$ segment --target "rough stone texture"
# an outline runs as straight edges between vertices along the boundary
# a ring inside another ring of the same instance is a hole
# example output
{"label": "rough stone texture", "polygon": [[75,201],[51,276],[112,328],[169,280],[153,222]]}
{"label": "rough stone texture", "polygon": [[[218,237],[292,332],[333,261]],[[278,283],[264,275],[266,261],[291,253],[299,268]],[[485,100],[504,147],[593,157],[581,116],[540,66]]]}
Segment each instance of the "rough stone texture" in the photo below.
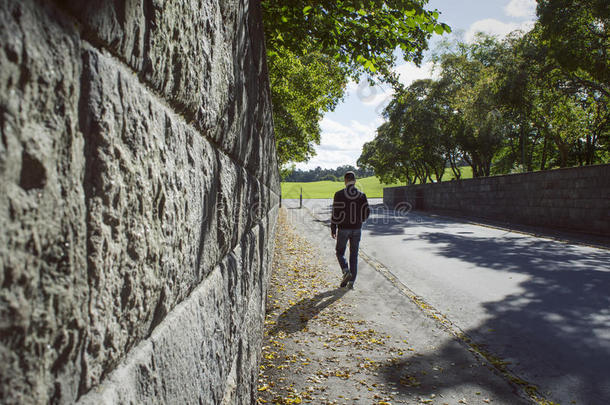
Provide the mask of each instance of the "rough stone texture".
{"label": "rough stone texture", "polygon": [[417,209],[484,218],[509,223],[536,226],[610,236],[610,164],[480,178],[405,187],[384,188],[384,204],[391,207],[406,203]]}
{"label": "rough stone texture", "polygon": [[81,71],[79,38],[67,23],[52,12],[23,3],[2,0],[0,8],[1,49],[0,57],[0,216],[0,396],[5,403],[50,402],[56,391],[67,385],[74,391],[78,390],[81,371],[81,354],[86,344],[89,288],[87,281],[86,248],[86,204],[83,191],[83,179],[85,164],[83,135],[79,132],[78,103]]}
{"label": "rough stone texture", "polygon": [[277,210],[279,188],[259,6],[256,1],[198,1],[164,2],[148,0],[83,2],[0,0],[0,142],[0,396],[4,402],[98,403],[100,398],[121,403],[181,403],[185,402],[218,403],[250,403],[256,380],[269,260]]}
{"label": "rough stone texture", "polygon": [[[265,224],[250,231],[242,244],[230,253],[193,292],[189,297],[175,308],[154,331],[150,339],[143,342],[130,353],[127,361],[116,370],[101,387],[81,399],[80,403],[87,404],[112,403],[189,403],[220,404],[225,397],[232,403],[252,403],[256,397],[252,380],[256,378],[259,350],[257,341],[249,338],[250,334],[262,334],[262,323],[264,316],[264,301],[267,272],[270,256],[264,246],[267,226],[274,228],[275,223]],[[247,280],[240,274],[244,266],[248,266],[253,270]],[[235,300],[236,291],[239,295],[250,295],[250,301]],[[202,308],[216,308],[213,312],[202,312]],[[233,384],[225,383],[233,377]]]}
{"label": "rough stone texture", "polygon": [[178,0],[174,1],[142,0],[86,2],[71,0],[60,0],[84,26],[84,36],[91,42],[101,44],[119,59],[128,64],[145,82],[190,123],[211,139],[229,155],[271,186],[278,181],[277,174],[263,169],[275,160],[273,140],[261,131],[267,106],[260,103],[260,93],[265,92],[266,74],[260,67],[265,58],[262,22],[258,1],[240,0]]}

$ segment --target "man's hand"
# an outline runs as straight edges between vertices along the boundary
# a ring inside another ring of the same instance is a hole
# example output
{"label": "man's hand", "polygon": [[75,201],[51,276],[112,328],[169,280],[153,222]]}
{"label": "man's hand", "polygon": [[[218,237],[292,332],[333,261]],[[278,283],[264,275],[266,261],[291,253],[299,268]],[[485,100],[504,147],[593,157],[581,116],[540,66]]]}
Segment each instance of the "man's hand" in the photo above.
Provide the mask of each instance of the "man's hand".
{"label": "man's hand", "polygon": [[331,237],[334,239],[336,239],[336,233],[331,233]]}

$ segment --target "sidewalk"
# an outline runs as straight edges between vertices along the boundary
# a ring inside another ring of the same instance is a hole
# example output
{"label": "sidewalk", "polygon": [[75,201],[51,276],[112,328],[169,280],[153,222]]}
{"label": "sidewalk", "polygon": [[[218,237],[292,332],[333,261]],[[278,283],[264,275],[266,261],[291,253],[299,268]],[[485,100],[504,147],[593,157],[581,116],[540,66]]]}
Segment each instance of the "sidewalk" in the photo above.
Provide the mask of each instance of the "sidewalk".
{"label": "sidewalk", "polygon": [[290,404],[306,403],[323,404],[519,404],[532,402],[518,395],[522,391],[499,375],[483,360],[443,328],[439,321],[427,315],[411,300],[376,270],[360,259],[358,277],[354,290],[339,288],[340,274],[334,253],[334,243],[326,226],[317,222],[305,210],[285,209],[280,210],[272,277],[268,294],[265,336],[259,379],[259,403]]}

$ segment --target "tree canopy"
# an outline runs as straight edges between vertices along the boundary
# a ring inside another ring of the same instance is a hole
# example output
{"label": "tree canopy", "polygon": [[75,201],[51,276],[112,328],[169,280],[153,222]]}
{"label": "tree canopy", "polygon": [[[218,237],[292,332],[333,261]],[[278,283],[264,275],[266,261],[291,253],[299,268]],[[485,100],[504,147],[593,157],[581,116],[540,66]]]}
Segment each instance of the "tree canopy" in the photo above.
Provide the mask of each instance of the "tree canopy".
{"label": "tree canopy", "polygon": [[279,161],[282,165],[290,161],[307,161],[315,152],[312,145],[320,143],[320,127],[319,122],[325,112],[332,110],[342,98],[347,79],[342,68],[332,59],[317,52],[312,52],[298,57],[288,50],[283,49],[279,52],[268,55],[268,62],[270,70],[270,84],[272,95],[274,124],[276,135],[276,148]]}
{"label": "tree canopy", "polygon": [[428,40],[433,33],[451,32],[447,25],[438,22],[439,12],[424,9],[427,0],[263,0],[262,5],[272,94],[273,108],[280,165],[284,166],[290,162],[307,161],[314,153],[313,145],[320,141],[320,129],[318,123],[324,113],[333,109],[342,98],[348,79],[359,80],[362,75],[375,79],[383,80],[398,86],[398,81],[393,69],[397,61],[396,50],[400,48],[404,60],[420,62]]}
{"label": "tree canopy", "polygon": [[539,27],[542,40],[547,41],[551,55],[566,72],[572,74],[584,84],[595,87],[599,90],[605,92],[607,97],[610,94],[610,4],[607,0],[538,0],[537,13],[539,17]]}
{"label": "tree canopy", "polygon": [[334,58],[355,77],[363,72],[375,75],[385,75],[387,79],[392,76],[391,69],[396,62],[395,51],[397,47],[401,49],[405,60],[412,60],[418,63],[422,61],[422,53],[427,47],[427,39],[435,32],[439,34],[451,31],[448,26],[437,21],[440,14],[436,11],[430,11],[423,9],[428,0],[264,0],[263,4],[266,40],[269,52],[280,52],[283,47],[299,56],[315,51]]}
{"label": "tree canopy", "polygon": [[422,80],[397,93],[384,112],[386,122],[379,127],[375,140],[364,145],[358,164],[375,170],[377,176],[384,182],[397,181],[441,181],[445,167],[452,167],[455,177],[459,178],[458,164],[465,163],[471,165],[474,177],[510,172],[610,162],[610,115],[608,107],[609,95],[600,89],[609,84],[582,69],[565,68],[557,58],[552,44],[546,40],[542,24],[538,24],[529,33],[514,33],[502,40],[480,33],[471,44],[457,40],[445,42],[433,58],[441,77],[437,80]]}

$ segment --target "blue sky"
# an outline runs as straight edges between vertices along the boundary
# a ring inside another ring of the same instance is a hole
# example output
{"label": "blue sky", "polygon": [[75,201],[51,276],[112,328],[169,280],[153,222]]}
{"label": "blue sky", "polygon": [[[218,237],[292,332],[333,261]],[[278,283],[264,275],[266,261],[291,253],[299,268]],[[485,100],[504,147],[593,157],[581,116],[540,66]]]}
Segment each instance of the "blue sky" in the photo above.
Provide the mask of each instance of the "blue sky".
{"label": "blue sky", "polygon": [[[321,144],[316,147],[317,154],[309,162],[296,164],[297,168],[305,170],[317,167],[332,168],[348,164],[355,166],[363,144],[373,139],[377,128],[383,121],[380,114],[392,95],[387,86],[370,87],[365,80],[359,84],[353,83],[348,84],[345,100],[332,112],[327,114],[320,123],[322,130]],[[437,9],[441,14],[439,20],[450,25],[454,32],[461,32],[465,40],[471,40],[475,32],[481,31],[502,37],[516,29],[530,29],[535,19],[535,0],[430,0],[427,9]],[[402,82],[407,85],[418,79],[434,77],[431,63],[425,60],[419,68],[411,63],[403,63],[396,67]],[[439,36],[435,36],[429,45],[432,50]]]}

